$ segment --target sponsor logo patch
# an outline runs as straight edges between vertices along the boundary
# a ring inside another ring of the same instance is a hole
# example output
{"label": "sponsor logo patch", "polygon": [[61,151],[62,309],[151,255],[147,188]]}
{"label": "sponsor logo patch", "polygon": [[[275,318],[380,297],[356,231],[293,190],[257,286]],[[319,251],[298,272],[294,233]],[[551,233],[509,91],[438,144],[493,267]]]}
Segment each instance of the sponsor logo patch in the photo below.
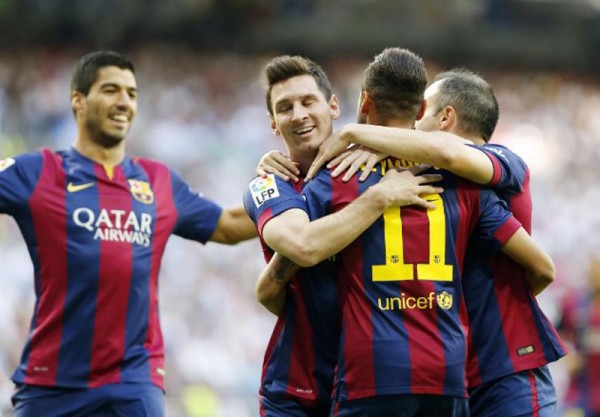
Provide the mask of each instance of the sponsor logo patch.
{"label": "sponsor logo patch", "polygon": [[266,201],[279,196],[277,185],[273,174],[269,174],[265,177],[258,177],[253,180],[249,185],[249,186],[253,200],[257,208]]}
{"label": "sponsor logo patch", "polygon": [[429,294],[420,296],[413,296],[402,292],[399,297],[391,297],[379,298],[377,299],[379,309],[384,311],[415,310],[430,310],[434,309],[436,305],[445,310],[451,309],[453,305],[453,295],[445,290],[439,293],[431,292]]}
{"label": "sponsor logo patch", "polygon": [[79,207],[73,211],[72,217],[74,224],[87,230],[88,232],[93,233],[93,239],[110,242],[117,242],[138,245],[144,247],[149,247],[151,243],[153,218],[149,213],[129,211],[117,209],[101,209],[98,213],[89,207]]}
{"label": "sponsor logo patch", "polygon": [[0,160],[0,172],[4,171],[5,170],[11,166],[15,164],[16,161],[12,158],[6,158],[8,159]]}

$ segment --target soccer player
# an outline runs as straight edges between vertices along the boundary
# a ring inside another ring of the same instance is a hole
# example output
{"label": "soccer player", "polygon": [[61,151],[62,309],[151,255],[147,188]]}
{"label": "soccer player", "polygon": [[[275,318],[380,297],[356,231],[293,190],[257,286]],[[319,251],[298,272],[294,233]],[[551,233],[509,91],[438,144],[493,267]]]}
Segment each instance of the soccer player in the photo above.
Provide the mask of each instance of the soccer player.
{"label": "soccer player", "polygon": [[[261,415],[269,417],[282,416],[329,416],[334,369],[339,341],[339,309],[333,262],[329,261],[312,268],[305,269],[286,286],[288,279],[271,286],[275,288],[275,300],[265,302],[265,306],[279,316],[265,355],[260,392]],[[292,184],[272,175],[254,179],[243,197],[247,211],[256,222],[267,260],[274,251],[303,266],[313,266],[336,253],[353,240],[389,207],[412,204],[428,208],[435,207],[418,195],[425,193],[440,193],[441,189],[426,184],[440,179],[439,175],[415,177],[412,173],[393,170],[383,180],[373,186],[345,210],[309,223],[305,202],[299,193],[303,182]],[[274,133],[282,136],[292,158],[299,162],[300,172],[305,172],[312,162],[322,141],[332,133],[332,121],[339,116],[339,105],[326,75],[321,67],[306,58],[297,56],[279,56],[270,61],[265,68],[266,88],[266,101]],[[258,287],[273,282],[259,280]],[[281,258],[284,265],[289,265],[287,258]]]}
{"label": "soccer player", "polygon": [[[426,415],[447,416],[468,415],[465,372],[467,350],[465,308],[462,301],[461,272],[469,239],[478,237],[482,249],[492,250],[499,246],[528,268],[535,269],[536,262],[550,261],[532,244],[531,239],[495,194],[443,171],[443,194],[427,196],[436,203],[436,209],[427,211],[414,207],[388,209],[384,216],[339,255],[342,314],[342,331],[336,376],[334,416],[413,416]],[[410,128],[424,107],[423,98],[426,82],[425,70],[421,59],[410,51],[398,48],[388,48],[371,63],[365,73],[359,106],[359,122]],[[362,193],[385,172],[403,161],[388,159],[377,166],[365,182],[333,180],[327,170],[321,170],[303,190],[311,216],[318,217],[339,210]],[[554,270],[550,262],[547,269]]]}
{"label": "soccer player", "polygon": [[98,51],[82,56],[72,74],[70,99],[78,130],[71,149],[56,151],[43,149],[0,161],[0,212],[14,216],[28,247],[34,268],[36,302],[29,336],[18,367],[11,378],[17,386],[13,399],[15,417],[96,416],[134,416],[161,417],[164,413],[164,348],[158,313],[158,274],[167,239],[172,234],[204,243],[210,241],[233,244],[256,236],[255,226],[242,207],[225,210],[191,190],[177,174],[159,162],[125,155],[125,139],[136,114],[138,92],[133,63],[112,51]]}
{"label": "soccer player", "polygon": [[[504,255],[482,252],[477,241],[472,241],[469,246],[463,270],[463,290],[471,328],[468,370],[471,416],[553,416],[556,408],[556,395],[547,364],[557,360],[567,353],[555,329],[541,310],[534,295],[542,291],[551,281],[542,275],[525,274],[523,268]],[[509,206],[515,217],[530,234],[532,210],[529,186],[529,171],[524,161],[506,147],[488,143],[499,117],[498,104],[490,85],[478,75],[464,68],[440,73],[425,94],[427,106],[423,116],[416,124],[417,128],[426,131],[440,131],[435,134],[412,130],[365,125],[347,125],[324,143],[312,169],[346,148],[349,143],[356,143],[384,153],[410,160],[416,160],[446,169],[462,177],[492,188]],[[358,158],[345,160],[344,167],[351,166],[343,178],[350,178],[362,162],[367,164],[361,178],[366,177],[374,158],[366,162],[359,153]],[[337,158],[331,165],[335,165],[343,159]],[[439,132],[453,133],[440,136]],[[465,147],[465,138],[470,145]],[[343,167],[333,174],[343,171]]]}
{"label": "soccer player", "polygon": [[579,415],[583,417],[600,417],[600,354],[600,255],[597,253],[590,255],[587,273],[587,283],[581,290],[570,293],[565,299],[559,328],[566,341],[573,347],[573,351],[570,355],[569,373],[570,378],[566,402],[573,415]]}

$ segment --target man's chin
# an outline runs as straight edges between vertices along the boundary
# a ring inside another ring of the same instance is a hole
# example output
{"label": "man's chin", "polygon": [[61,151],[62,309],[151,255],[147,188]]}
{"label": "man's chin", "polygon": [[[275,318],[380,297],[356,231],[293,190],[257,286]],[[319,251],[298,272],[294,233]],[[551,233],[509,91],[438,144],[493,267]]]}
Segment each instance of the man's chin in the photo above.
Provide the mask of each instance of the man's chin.
{"label": "man's chin", "polygon": [[96,139],[96,143],[97,143],[104,148],[109,149],[114,148],[120,145],[125,139],[125,135],[118,135],[100,134]]}

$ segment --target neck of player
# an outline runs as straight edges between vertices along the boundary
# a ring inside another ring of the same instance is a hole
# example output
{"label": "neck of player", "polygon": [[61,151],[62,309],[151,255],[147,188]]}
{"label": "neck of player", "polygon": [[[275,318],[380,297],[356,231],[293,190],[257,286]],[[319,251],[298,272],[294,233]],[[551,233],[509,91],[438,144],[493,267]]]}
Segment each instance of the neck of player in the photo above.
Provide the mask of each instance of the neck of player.
{"label": "neck of player", "polygon": [[112,147],[105,147],[89,139],[87,139],[81,136],[78,136],[73,145],[76,150],[84,156],[102,165],[110,165],[114,166],[120,164],[125,157],[125,145],[124,140]]}

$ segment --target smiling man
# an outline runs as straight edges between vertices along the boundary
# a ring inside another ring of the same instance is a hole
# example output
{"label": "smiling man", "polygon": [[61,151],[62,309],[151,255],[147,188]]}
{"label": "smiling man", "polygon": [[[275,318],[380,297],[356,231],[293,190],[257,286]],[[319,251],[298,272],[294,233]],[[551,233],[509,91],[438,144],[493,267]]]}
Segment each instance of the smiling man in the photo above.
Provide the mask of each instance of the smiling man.
{"label": "smiling man", "polygon": [[158,273],[166,243],[171,234],[205,243],[209,241],[231,244],[257,236],[254,225],[242,208],[224,209],[196,193],[168,167],[158,162],[125,155],[125,139],[136,114],[138,92],[133,63],[115,52],[99,51],[83,56],[74,69],[71,84],[71,104],[77,125],[77,136],[71,149],[59,151],[44,149],[0,161],[0,212],[15,217],[26,243],[34,266],[36,301],[30,333],[18,367],[12,377],[17,387],[13,397],[14,417],[99,416],[129,416],[162,417],[164,413],[164,347],[158,312]]}
{"label": "smiling man", "polygon": [[[259,399],[262,417],[324,417],[329,416],[340,325],[335,263],[329,259],[353,241],[388,208],[412,204],[430,208],[436,207],[420,195],[442,192],[440,188],[428,184],[441,179],[438,175],[416,176],[410,171],[391,170],[381,181],[373,185],[361,196],[338,212],[311,222],[307,213],[305,200],[300,193],[304,182],[288,182],[271,174],[252,180],[244,196],[245,208],[257,225],[262,240],[265,256],[270,263],[266,270],[257,283],[257,297],[263,305],[279,316],[265,354]],[[340,114],[339,104],[324,70],[316,63],[304,57],[283,55],[272,59],[264,69],[266,104],[273,133],[282,137],[291,158],[297,162],[300,173],[305,173],[315,157],[321,144],[332,132],[332,123]],[[297,265],[309,267],[297,273]]]}

